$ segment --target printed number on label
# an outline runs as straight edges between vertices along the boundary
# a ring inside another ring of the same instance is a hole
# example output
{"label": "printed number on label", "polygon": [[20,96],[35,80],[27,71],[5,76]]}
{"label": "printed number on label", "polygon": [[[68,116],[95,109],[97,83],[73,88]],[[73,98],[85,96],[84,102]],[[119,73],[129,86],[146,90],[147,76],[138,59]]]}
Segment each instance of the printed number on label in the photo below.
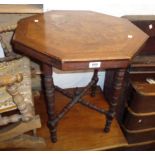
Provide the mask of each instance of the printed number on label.
{"label": "printed number on label", "polygon": [[90,62],[89,64],[89,68],[99,68],[101,66],[101,62]]}

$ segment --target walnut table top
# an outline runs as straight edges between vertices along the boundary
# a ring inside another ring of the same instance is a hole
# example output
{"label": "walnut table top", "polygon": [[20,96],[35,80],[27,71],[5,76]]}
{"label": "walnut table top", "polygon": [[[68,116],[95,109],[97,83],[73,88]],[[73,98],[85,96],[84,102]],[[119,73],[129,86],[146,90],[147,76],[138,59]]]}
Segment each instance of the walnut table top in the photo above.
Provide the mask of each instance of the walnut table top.
{"label": "walnut table top", "polygon": [[[48,125],[51,135],[51,140],[53,143],[57,142],[57,124],[71,109],[77,103],[82,101],[82,105],[106,115],[106,120],[104,130],[104,132],[109,132],[112,121],[115,114],[116,113],[115,108],[120,99],[121,91],[123,88],[123,82],[126,69],[132,58],[149,37],[143,32],[127,20],[125,19],[88,11],[51,11],[38,15],[37,15],[20,20],[13,38],[13,42],[15,50],[41,62],[43,74],[48,115]],[[80,90],[78,89],[73,95],[54,85],[52,73],[52,66],[62,70],[67,70],[94,69],[93,77],[86,87]],[[107,111],[89,102],[82,99],[86,93],[91,89],[91,97],[95,96],[96,88],[98,80],[98,69],[115,69],[115,75],[111,93],[112,99],[109,103],[110,105]],[[71,98],[71,101],[67,104],[64,107],[57,115],[55,112],[55,94],[55,89],[67,97]]]}
{"label": "walnut table top", "polygon": [[[15,49],[25,54],[36,58],[47,63],[52,63],[53,66],[63,70],[81,69],[85,69],[90,68],[90,62],[100,62],[99,67],[108,68],[110,67],[104,62],[111,62],[111,67],[122,67],[120,62],[124,62],[124,66],[128,64],[130,59],[135,55],[138,50],[144,43],[147,40],[148,36],[142,31],[135,26],[128,20],[99,13],[88,11],[50,11],[45,13],[26,18],[19,21],[13,40],[14,45]],[[118,61],[113,65],[112,61]]]}

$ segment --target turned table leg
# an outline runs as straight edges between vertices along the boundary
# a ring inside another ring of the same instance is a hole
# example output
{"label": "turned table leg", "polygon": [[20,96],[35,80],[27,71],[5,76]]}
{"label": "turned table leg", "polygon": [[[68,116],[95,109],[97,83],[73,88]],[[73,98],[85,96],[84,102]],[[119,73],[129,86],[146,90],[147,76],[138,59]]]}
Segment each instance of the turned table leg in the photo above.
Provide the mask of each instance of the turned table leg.
{"label": "turned table leg", "polygon": [[54,110],[55,106],[54,108],[55,101],[54,90],[54,86],[52,74],[53,73],[52,68],[53,67],[46,64],[43,64],[43,77],[44,75],[43,80],[44,78],[45,93],[47,106],[48,118],[48,126],[50,130],[51,136],[51,140],[52,142],[56,142],[57,140],[56,130],[56,126],[53,122],[55,118],[55,110],[54,112],[55,108]]}
{"label": "turned table leg", "polygon": [[97,83],[99,79],[98,78],[98,69],[95,69],[94,72],[92,79],[93,80],[95,80],[95,82],[91,88],[91,96],[94,97],[96,95]]}
{"label": "turned table leg", "polygon": [[104,130],[105,132],[109,132],[110,131],[110,127],[113,119],[115,115],[115,112],[117,104],[119,101],[119,100],[121,93],[123,85],[124,78],[125,74],[125,69],[118,69],[115,74],[114,80],[115,82],[113,84],[112,88],[113,88],[112,92],[111,96],[112,95],[111,99],[110,104],[109,110],[106,115],[106,124]]}

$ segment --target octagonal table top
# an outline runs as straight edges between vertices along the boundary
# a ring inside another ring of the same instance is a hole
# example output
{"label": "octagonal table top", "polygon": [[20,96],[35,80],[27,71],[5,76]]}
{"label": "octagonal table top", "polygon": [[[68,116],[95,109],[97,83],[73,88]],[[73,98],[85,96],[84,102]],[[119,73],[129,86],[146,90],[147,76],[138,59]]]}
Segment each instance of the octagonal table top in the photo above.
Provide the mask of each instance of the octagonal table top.
{"label": "octagonal table top", "polygon": [[120,18],[95,12],[89,11],[50,11],[45,13],[37,15],[23,19],[18,22],[18,26],[14,35],[13,39],[13,43],[22,46],[29,48],[34,51],[48,56],[53,59],[61,61],[62,63],[67,62],[90,61],[120,60],[130,60],[144,43],[148,37],[145,33],[138,28],[129,21],[125,19]]}

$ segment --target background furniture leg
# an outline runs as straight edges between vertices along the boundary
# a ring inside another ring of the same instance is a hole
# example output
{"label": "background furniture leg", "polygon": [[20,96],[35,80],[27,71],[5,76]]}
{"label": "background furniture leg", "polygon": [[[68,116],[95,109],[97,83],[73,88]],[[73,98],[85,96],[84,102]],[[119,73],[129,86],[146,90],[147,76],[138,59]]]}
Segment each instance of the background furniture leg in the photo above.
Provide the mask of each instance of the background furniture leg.
{"label": "background furniture leg", "polygon": [[44,78],[45,93],[47,106],[48,118],[48,126],[50,130],[51,136],[51,140],[54,144],[57,140],[56,130],[56,126],[53,122],[54,118],[55,120],[55,115],[54,111],[55,109],[54,105],[55,101],[54,92],[54,86],[52,74],[53,73],[52,68],[53,67],[46,64],[43,64],[43,76],[44,74],[43,80]]}
{"label": "background furniture leg", "polygon": [[106,115],[106,124],[104,130],[105,132],[109,132],[110,131],[110,127],[113,119],[115,115],[115,113],[116,107],[120,97],[123,86],[124,79],[125,73],[125,69],[118,69],[116,72],[114,81],[115,81],[113,85],[112,95],[109,109],[108,113]]}

